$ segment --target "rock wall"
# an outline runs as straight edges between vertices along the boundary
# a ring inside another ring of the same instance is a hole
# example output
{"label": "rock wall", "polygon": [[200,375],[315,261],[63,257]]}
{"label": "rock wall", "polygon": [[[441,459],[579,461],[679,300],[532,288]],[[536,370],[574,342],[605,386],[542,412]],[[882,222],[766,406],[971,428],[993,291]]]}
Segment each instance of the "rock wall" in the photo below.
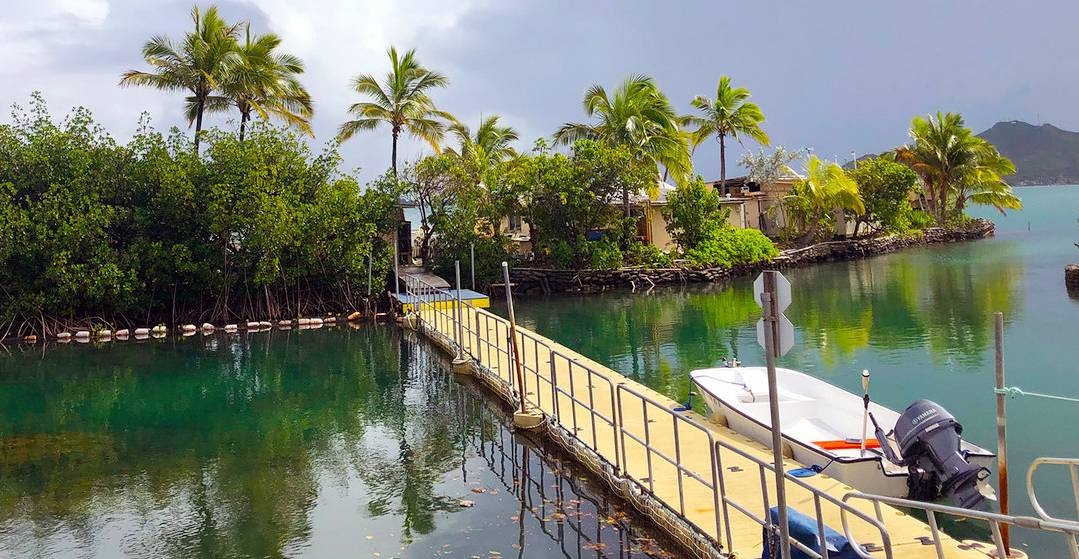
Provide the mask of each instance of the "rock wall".
{"label": "rock wall", "polygon": [[1071,264],[1065,267],[1065,284],[1068,292],[1074,294],[1079,295],[1079,264]]}
{"label": "rock wall", "polygon": [[[733,277],[754,274],[765,269],[784,269],[826,262],[851,260],[884,254],[919,245],[957,242],[992,237],[995,231],[994,223],[987,220],[974,220],[969,227],[961,229],[930,228],[918,233],[906,236],[893,236],[826,242],[799,249],[785,250],[772,262],[729,268],[724,267],[703,269],[675,268],[648,269],[640,268],[626,268],[614,270],[566,270],[535,268],[511,268],[511,280],[515,285],[515,292],[525,294],[560,292],[596,292],[627,287],[645,289],[659,285],[673,283],[714,282]],[[1075,280],[1079,283],[1079,272]]]}

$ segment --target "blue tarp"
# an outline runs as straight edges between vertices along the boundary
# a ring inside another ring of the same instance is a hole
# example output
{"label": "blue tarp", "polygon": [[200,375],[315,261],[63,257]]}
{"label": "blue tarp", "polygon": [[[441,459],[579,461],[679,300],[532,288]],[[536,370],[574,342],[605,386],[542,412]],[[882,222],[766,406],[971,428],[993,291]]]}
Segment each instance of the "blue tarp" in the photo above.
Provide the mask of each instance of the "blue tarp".
{"label": "blue tarp", "polygon": [[[788,507],[787,512],[790,537],[816,552],[820,552],[818,533],[818,528],[816,520]],[[858,555],[845,537],[829,527],[825,526],[824,532],[830,559],[857,559]],[[764,554],[762,559],[778,559],[782,556],[778,546],[778,539],[765,527],[764,532]],[[791,559],[809,559],[811,557],[792,545],[791,550]],[[778,525],[778,507],[771,507],[770,516],[772,524]]]}

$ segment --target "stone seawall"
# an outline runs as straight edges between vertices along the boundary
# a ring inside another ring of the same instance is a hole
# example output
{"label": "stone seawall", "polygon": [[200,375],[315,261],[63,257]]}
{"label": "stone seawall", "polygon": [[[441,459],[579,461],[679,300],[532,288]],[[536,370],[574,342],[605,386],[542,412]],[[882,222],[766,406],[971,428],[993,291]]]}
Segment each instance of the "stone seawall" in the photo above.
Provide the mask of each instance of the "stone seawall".
{"label": "stone seawall", "polygon": [[1067,291],[1072,294],[1079,296],[1079,264],[1071,264],[1065,267],[1065,283]]}
{"label": "stone seawall", "polygon": [[972,222],[970,226],[960,229],[929,228],[920,233],[904,236],[893,236],[826,242],[799,249],[785,250],[772,262],[729,268],[725,267],[702,269],[680,268],[662,268],[658,269],[626,268],[614,270],[568,270],[533,268],[511,268],[511,280],[515,285],[515,291],[522,294],[561,292],[596,292],[621,288],[645,289],[663,284],[680,283],[714,282],[733,277],[753,274],[765,269],[783,269],[809,265],[822,262],[846,261],[880,255],[920,245],[958,242],[992,237],[996,231],[992,221],[978,219]]}

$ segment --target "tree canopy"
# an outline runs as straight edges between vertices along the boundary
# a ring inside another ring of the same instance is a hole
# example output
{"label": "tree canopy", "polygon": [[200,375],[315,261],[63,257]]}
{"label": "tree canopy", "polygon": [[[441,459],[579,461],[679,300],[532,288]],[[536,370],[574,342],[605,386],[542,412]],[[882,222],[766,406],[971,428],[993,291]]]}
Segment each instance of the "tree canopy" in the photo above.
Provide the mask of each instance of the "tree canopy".
{"label": "tree canopy", "polygon": [[1003,157],[991,143],[977,136],[967,127],[959,114],[938,112],[935,116],[913,118],[909,132],[911,142],[895,150],[894,155],[895,160],[908,166],[919,175],[923,186],[923,204],[939,225],[945,225],[949,219],[960,216],[967,202],[992,205],[1002,212],[1008,209],[1021,209],[1022,205],[1002,176],[1015,173],[1015,167],[1007,158]]}
{"label": "tree canopy", "polygon": [[393,174],[397,176],[397,150],[400,133],[405,132],[428,143],[437,153],[448,123],[456,122],[451,115],[437,108],[430,96],[430,90],[446,87],[450,80],[444,75],[422,66],[413,49],[400,55],[395,47],[391,46],[387,52],[392,67],[381,84],[372,74],[361,74],[354,79],[352,85],[355,92],[371,100],[352,103],[347,112],[357,117],[342,124],[339,129],[338,141],[346,141],[360,131],[373,130],[386,123],[390,128],[392,141],[391,166]]}

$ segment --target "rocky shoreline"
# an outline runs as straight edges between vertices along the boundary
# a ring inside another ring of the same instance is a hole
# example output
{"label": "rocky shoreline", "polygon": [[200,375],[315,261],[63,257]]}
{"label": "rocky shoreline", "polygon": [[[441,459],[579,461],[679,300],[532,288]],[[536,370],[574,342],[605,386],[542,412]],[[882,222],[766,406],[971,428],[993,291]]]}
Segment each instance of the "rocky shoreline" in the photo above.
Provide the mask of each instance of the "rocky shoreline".
{"label": "rocky shoreline", "polygon": [[782,251],[779,257],[770,262],[730,268],[724,267],[702,269],[680,268],[626,268],[614,270],[568,270],[533,268],[511,268],[511,282],[515,284],[514,292],[524,295],[564,292],[581,292],[590,293],[622,288],[645,289],[664,284],[713,282],[735,277],[754,274],[765,269],[785,269],[825,262],[846,261],[885,254],[917,246],[968,241],[991,237],[995,234],[995,225],[989,220],[975,219],[965,228],[929,228],[914,234],[825,242],[802,248]]}

